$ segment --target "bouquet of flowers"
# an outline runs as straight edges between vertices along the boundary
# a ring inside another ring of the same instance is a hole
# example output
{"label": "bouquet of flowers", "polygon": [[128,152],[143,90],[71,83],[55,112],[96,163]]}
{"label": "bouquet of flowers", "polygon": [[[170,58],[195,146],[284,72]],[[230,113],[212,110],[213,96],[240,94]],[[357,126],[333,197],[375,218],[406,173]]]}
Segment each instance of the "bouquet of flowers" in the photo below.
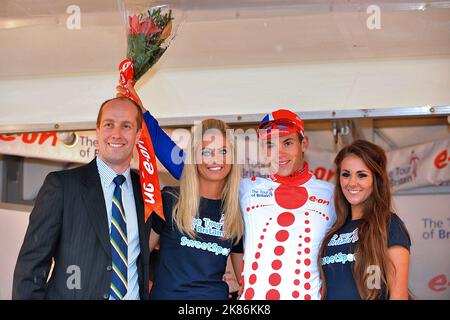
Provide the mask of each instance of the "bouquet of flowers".
{"label": "bouquet of flowers", "polygon": [[[172,24],[172,11],[168,9],[167,5],[148,7],[144,10],[140,7],[137,8],[125,9],[125,5],[124,0],[118,0],[119,6],[124,14],[126,24],[127,36],[127,58],[119,64],[120,79],[120,83],[126,92],[126,96],[137,102],[137,98],[130,93],[126,86],[129,80],[134,85],[161,57],[166,50],[171,39],[173,39]],[[156,165],[156,159],[151,139],[146,126],[145,121],[142,122],[142,133],[137,146],[139,157],[139,168],[142,193],[145,209],[145,222],[154,211],[164,220],[161,195]]]}
{"label": "bouquet of flowers", "polygon": [[127,26],[127,58],[120,63],[119,67],[121,84],[124,88],[128,80],[132,80],[133,85],[158,61],[167,49],[172,33],[172,11],[165,6],[157,6],[138,13],[128,10],[123,10],[128,13],[126,18]]}

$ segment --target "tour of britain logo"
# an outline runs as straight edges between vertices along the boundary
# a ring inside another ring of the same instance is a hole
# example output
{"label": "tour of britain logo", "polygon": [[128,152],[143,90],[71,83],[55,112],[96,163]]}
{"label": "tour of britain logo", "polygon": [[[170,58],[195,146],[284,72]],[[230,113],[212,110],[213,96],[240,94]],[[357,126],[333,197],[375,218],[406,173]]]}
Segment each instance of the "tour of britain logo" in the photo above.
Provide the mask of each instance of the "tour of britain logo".
{"label": "tour of britain logo", "polygon": [[416,178],[418,173],[418,167],[420,159],[415,152],[414,148],[410,154],[406,164],[392,168],[388,173],[390,179],[390,183],[392,187],[397,187],[409,183],[413,182]]}
{"label": "tour of britain logo", "polygon": [[269,198],[273,196],[273,188],[269,188],[271,189],[252,189],[252,192],[251,197],[261,198]]}

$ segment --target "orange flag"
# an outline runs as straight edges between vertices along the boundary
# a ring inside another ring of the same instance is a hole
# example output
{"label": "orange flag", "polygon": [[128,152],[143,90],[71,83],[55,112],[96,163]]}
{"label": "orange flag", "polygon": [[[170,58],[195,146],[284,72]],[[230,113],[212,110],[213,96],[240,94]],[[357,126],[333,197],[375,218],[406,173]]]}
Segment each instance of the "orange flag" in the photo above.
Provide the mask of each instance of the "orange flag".
{"label": "orange flag", "polygon": [[[165,221],[164,212],[163,214],[162,198],[160,188],[155,154],[152,142],[145,122],[143,119],[142,126],[142,132],[139,140],[136,146],[139,154],[139,169],[141,188],[145,211],[145,223],[153,212],[154,212]],[[132,99],[133,101],[138,102],[138,99],[132,95],[126,87],[127,82],[133,79],[134,73],[132,61],[130,59],[126,59],[119,64],[120,82],[126,92],[126,96]]]}

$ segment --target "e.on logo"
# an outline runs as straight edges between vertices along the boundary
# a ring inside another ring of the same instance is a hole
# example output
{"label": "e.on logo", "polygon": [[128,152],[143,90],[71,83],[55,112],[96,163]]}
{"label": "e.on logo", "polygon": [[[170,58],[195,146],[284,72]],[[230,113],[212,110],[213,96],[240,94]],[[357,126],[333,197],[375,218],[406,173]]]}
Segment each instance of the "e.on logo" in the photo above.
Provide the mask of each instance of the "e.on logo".
{"label": "e.on logo", "polygon": [[430,280],[428,284],[429,289],[436,292],[442,292],[446,290],[450,287],[450,283],[447,278],[444,274],[440,274]]}
{"label": "e.on logo", "polygon": [[47,132],[45,133],[34,133],[12,134],[0,134],[0,141],[4,141],[8,142],[18,140],[26,144],[32,144],[36,143],[40,145],[41,145],[47,141],[47,140],[51,139],[51,146],[55,146],[58,139],[57,138],[56,132]]}
{"label": "e.on logo", "polygon": [[327,205],[331,204],[329,200],[320,199],[315,196],[311,196],[310,198],[309,196],[309,200],[312,202],[316,202],[320,204]]}
{"label": "e.on logo", "polygon": [[439,153],[436,157],[434,161],[434,164],[437,169],[442,169],[448,166],[450,162],[450,158],[448,154],[447,150],[443,150],[443,151]]}

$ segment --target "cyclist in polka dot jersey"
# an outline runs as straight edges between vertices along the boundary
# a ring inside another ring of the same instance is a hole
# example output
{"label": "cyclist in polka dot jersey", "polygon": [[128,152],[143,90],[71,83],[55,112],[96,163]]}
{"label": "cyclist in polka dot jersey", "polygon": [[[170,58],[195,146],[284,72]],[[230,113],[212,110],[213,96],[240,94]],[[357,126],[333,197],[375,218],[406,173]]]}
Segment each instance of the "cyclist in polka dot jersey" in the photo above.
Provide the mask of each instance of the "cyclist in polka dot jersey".
{"label": "cyclist in polka dot jersey", "polygon": [[244,260],[242,276],[243,293],[240,299],[277,300],[299,299],[303,300],[320,299],[321,282],[317,261],[319,248],[325,235],[335,221],[333,198],[333,185],[316,179],[308,169],[308,165],[302,159],[307,146],[307,139],[304,134],[303,121],[294,113],[287,110],[277,110],[265,116],[258,129],[258,136],[266,146],[266,151],[277,150],[268,156],[272,163],[276,164],[277,172],[267,178],[256,177],[241,180],[240,191],[241,209],[244,215],[245,228],[244,245]]}

